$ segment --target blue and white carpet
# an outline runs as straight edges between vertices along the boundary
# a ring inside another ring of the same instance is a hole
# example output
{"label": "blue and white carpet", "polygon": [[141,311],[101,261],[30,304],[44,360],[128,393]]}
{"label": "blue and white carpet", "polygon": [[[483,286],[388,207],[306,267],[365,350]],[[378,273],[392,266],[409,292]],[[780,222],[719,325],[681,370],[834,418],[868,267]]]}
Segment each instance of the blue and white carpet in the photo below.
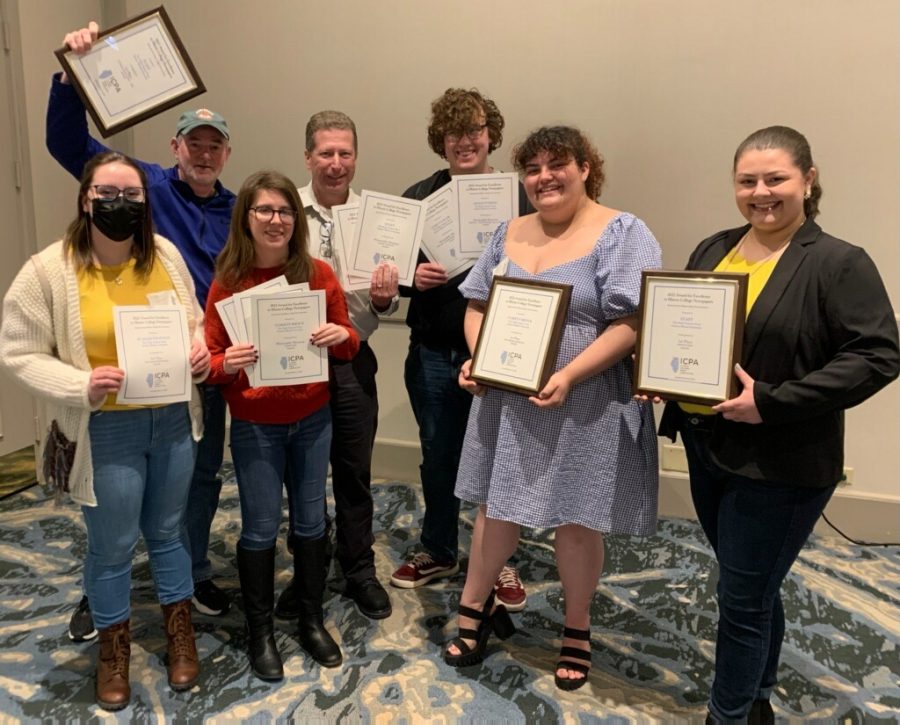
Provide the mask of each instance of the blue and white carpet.
{"label": "blue and white carpet", "polygon": [[[529,532],[520,544],[519,566],[528,590],[528,609],[514,616],[519,632],[506,642],[492,641],[484,664],[458,671],[443,664],[441,644],[452,635],[463,576],[415,590],[391,589],[394,615],[377,623],[364,617],[341,592],[343,584],[332,571],[326,603],[327,625],[342,645],[346,662],[339,670],[320,669],[300,648],[289,624],[279,623],[277,639],[287,670],[283,683],[264,683],[249,673],[234,556],[240,518],[232,471],[227,466],[221,509],[214,522],[212,556],[221,584],[235,595],[235,606],[224,618],[194,616],[203,670],[199,685],[190,692],[175,694],[166,686],[164,635],[145,553],[139,553],[133,579],[131,706],[114,716],[93,705],[95,643],[72,644],[66,634],[69,615],[81,596],[80,574],[86,543],[78,507],[56,508],[37,487],[0,502],[0,722],[115,720],[125,721],[376,722],[647,722],[703,719],[712,671],[716,616],[714,603],[715,569],[710,550],[695,522],[662,520],[657,535],[645,539],[610,537],[604,574],[592,605],[593,668],[588,685],[571,694],[556,690],[552,674],[562,626],[561,594],[555,571],[551,539],[547,532]],[[831,539],[813,538],[783,587],[788,626],[774,705],[778,717],[857,722],[896,719],[900,710],[900,549],[864,549]],[[377,566],[383,582],[416,544],[423,501],[418,486],[381,481],[374,486]],[[279,549],[278,590],[289,578],[287,552]],[[467,547],[474,513],[464,509],[462,546]]]}

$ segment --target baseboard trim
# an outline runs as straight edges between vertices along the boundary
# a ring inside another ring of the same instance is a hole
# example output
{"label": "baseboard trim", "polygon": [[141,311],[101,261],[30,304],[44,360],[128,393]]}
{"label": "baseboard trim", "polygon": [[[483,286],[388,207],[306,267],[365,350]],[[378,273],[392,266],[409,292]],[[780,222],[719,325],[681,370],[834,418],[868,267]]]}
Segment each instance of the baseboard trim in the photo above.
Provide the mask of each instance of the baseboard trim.
{"label": "baseboard trim", "polygon": [[[900,542],[900,497],[885,497],[869,495],[855,495],[839,488],[826,509],[827,517],[846,534],[855,539],[868,542]],[[422,460],[419,443],[390,438],[377,438],[373,455],[372,471],[374,476],[391,480],[418,482],[420,478],[419,467]],[[661,517],[696,519],[691,499],[687,474],[666,471],[660,473],[659,513]],[[815,530],[817,534],[842,538],[826,523],[820,519]]]}

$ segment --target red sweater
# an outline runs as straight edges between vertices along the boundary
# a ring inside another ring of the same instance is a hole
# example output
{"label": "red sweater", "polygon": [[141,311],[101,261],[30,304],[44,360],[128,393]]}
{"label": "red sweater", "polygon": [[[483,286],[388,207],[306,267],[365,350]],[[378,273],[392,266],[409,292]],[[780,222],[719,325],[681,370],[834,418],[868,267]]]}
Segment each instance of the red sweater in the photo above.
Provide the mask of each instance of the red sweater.
{"label": "red sweater", "polygon": [[[326,382],[287,386],[250,388],[246,373],[242,370],[235,374],[228,374],[223,371],[224,351],[232,345],[215,305],[218,301],[228,298],[235,292],[244,290],[274,278],[283,273],[283,267],[254,269],[250,276],[242,282],[237,290],[226,290],[213,280],[207,299],[205,330],[207,344],[211,354],[211,369],[206,382],[220,385],[233,417],[250,422],[275,424],[296,422],[317,411],[329,402],[329,386]],[[323,289],[326,293],[327,321],[344,327],[349,333],[349,339],[328,349],[329,353],[339,359],[350,360],[357,354],[360,345],[359,338],[349,319],[344,294],[331,268],[324,262],[313,260],[315,267],[313,276],[309,281],[311,290]]]}

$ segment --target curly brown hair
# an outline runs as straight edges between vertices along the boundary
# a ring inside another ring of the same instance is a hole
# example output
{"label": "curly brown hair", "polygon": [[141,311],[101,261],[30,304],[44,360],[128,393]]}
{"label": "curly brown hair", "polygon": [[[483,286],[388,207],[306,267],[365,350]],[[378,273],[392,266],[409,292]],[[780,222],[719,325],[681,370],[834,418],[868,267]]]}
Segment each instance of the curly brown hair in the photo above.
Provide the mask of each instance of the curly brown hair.
{"label": "curly brown hair", "polygon": [[216,278],[226,290],[237,290],[242,282],[248,277],[255,265],[255,244],[250,230],[248,218],[250,208],[255,202],[258,192],[265,190],[281,193],[297,215],[292,234],[288,244],[288,258],[283,272],[290,284],[310,281],[315,269],[308,247],[308,228],[296,184],[280,172],[269,170],[263,170],[250,175],[244,182],[239,192],[233,209],[229,233],[225,246],[216,261]]}
{"label": "curly brown hair", "polygon": [[579,168],[586,163],[590,166],[585,185],[586,195],[593,200],[599,199],[605,177],[603,170],[604,161],[598,150],[579,129],[567,126],[545,126],[534,131],[522,142],[514,147],[511,157],[514,167],[519,173],[523,173],[528,162],[541,152],[546,152],[553,158],[565,160],[574,159]]}
{"label": "curly brown hair", "polygon": [[502,146],[502,131],[505,125],[505,121],[494,101],[484,96],[476,89],[449,88],[431,104],[431,117],[427,131],[429,147],[442,158],[446,158],[444,147],[445,136],[449,133],[462,135],[474,124],[479,124],[482,114],[489,134],[489,153]]}

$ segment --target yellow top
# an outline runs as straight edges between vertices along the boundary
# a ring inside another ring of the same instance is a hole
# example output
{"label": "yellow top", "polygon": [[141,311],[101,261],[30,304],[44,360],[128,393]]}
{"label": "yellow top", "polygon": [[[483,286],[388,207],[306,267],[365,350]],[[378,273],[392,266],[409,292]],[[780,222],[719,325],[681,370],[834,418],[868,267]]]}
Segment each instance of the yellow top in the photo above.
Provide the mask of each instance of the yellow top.
{"label": "yellow top", "polygon": [[[148,293],[161,292],[174,289],[171,279],[162,264],[155,264],[145,280],[135,274],[135,262],[133,258],[121,265],[92,267],[80,270],[78,274],[79,300],[85,347],[92,368],[103,366],[119,367],[118,362],[113,321],[113,307],[120,305],[148,305]],[[140,406],[115,404],[116,394],[109,394],[101,410],[125,410],[137,407],[159,407],[156,405]]]}
{"label": "yellow top", "polygon": [[[740,244],[738,244],[732,253],[723,258],[713,271],[720,272],[730,272],[745,273],[749,275],[748,280],[746,316],[749,316],[750,311],[769,279],[780,257],[781,248],[767,257],[756,262],[750,262],[739,254]],[[710,406],[686,403],[678,403],[685,412],[703,415],[714,415],[715,413]]]}

